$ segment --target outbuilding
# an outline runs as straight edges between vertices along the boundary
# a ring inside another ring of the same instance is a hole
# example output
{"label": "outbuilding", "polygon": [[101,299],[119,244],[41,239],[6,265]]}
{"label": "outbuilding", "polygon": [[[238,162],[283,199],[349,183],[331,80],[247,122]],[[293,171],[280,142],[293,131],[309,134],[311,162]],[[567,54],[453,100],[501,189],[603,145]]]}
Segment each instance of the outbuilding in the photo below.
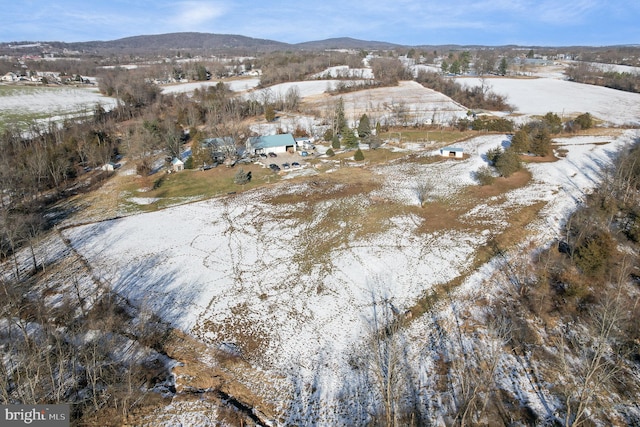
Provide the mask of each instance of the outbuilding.
{"label": "outbuilding", "polygon": [[440,149],[440,155],[444,157],[459,158],[464,158],[464,152],[463,148],[457,147],[444,147]]}
{"label": "outbuilding", "polygon": [[171,165],[170,170],[173,172],[178,172],[184,170],[184,162],[176,157],[174,157],[171,162]]}
{"label": "outbuilding", "polygon": [[267,154],[270,152],[278,154],[281,153],[295,153],[297,146],[296,141],[292,134],[280,134],[274,135],[251,137],[247,140],[247,152],[252,155]]}

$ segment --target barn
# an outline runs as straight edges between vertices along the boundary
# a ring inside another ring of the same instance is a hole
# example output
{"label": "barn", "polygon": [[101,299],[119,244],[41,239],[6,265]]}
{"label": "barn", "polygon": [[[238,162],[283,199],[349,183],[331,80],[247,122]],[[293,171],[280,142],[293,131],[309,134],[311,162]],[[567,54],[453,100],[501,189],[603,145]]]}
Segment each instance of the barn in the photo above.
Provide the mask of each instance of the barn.
{"label": "barn", "polygon": [[247,141],[247,152],[252,155],[265,154],[271,152],[276,154],[289,152],[290,153],[294,153],[297,147],[296,142],[292,134],[279,134],[277,135],[273,135],[250,137]]}
{"label": "barn", "polygon": [[463,148],[455,147],[444,147],[440,149],[440,155],[444,157],[457,158],[464,158],[464,152]]}

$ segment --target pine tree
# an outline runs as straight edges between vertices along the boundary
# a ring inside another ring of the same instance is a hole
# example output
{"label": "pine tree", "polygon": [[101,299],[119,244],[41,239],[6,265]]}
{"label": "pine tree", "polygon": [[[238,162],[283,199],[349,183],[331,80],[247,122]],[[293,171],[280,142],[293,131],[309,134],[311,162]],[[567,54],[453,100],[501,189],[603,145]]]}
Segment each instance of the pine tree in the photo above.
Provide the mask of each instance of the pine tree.
{"label": "pine tree", "polygon": [[354,160],[357,161],[362,161],[364,160],[364,156],[360,148],[358,148],[354,155]]}
{"label": "pine tree", "polygon": [[275,110],[273,106],[272,105],[268,105],[265,110],[265,117],[266,121],[271,122],[274,120],[275,120]]}
{"label": "pine tree", "polygon": [[514,134],[511,140],[511,146],[515,151],[519,153],[528,152],[530,148],[530,141],[528,133],[525,129],[520,129]]}
{"label": "pine tree", "polygon": [[343,128],[342,136],[343,134],[342,142],[345,147],[346,148],[350,149],[357,148],[358,144],[358,139],[353,130],[348,127]]}
{"label": "pine tree", "polygon": [[335,149],[340,149],[340,140],[337,134],[334,134],[331,141],[332,141],[332,148]]}
{"label": "pine tree", "polygon": [[500,62],[498,71],[500,75],[505,76],[507,73],[508,64],[507,63],[507,59],[503,57]]}
{"label": "pine tree", "polygon": [[344,110],[344,103],[342,97],[340,97],[337,102],[335,108],[333,128],[334,134],[339,133],[342,129],[346,127],[346,120]]}
{"label": "pine tree", "polygon": [[358,131],[358,135],[360,138],[364,138],[368,137],[371,133],[371,131],[370,122],[368,117],[365,112],[360,118],[357,131]]}
{"label": "pine tree", "polygon": [[243,185],[247,183],[251,180],[251,172],[245,172],[241,167],[236,173],[234,177],[234,183],[239,185]]}

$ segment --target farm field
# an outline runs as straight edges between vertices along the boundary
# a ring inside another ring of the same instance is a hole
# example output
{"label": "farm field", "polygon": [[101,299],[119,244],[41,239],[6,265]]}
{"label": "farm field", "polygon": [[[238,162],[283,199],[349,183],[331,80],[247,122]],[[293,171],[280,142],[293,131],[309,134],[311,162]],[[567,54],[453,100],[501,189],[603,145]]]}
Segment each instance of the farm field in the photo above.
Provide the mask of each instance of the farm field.
{"label": "farm field", "polygon": [[116,105],[116,99],[100,95],[97,88],[71,87],[46,87],[7,85],[0,85],[0,130],[9,124],[16,124],[23,129],[33,122],[57,122],[79,116],[84,116],[91,112],[99,103],[105,110],[109,110]]}
{"label": "farm field", "polygon": [[[241,96],[283,96],[293,86],[299,90],[303,113],[284,115],[268,125],[258,118],[252,127],[266,133],[321,125],[339,98],[344,104],[345,115],[352,124],[365,112],[374,120],[383,120],[408,131],[385,133],[386,144],[372,152],[363,144],[365,162],[354,162],[349,151],[330,158],[322,154],[329,147],[317,140],[318,154],[297,171],[276,175],[257,162],[243,166],[253,174],[253,181],[241,187],[232,183],[236,169],[222,167],[141,177],[127,160],[99,190],[73,198],[66,217],[38,252],[19,254],[24,267],[38,255],[46,265],[73,253],[93,276],[82,279],[86,298],[104,284],[147,315],[151,313],[194,341],[200,354],[193,368],[175,360],[174,390],[201,380],[188,369],[201,370],[203,384],[223,370],[269,408],[268,413],[284,425],[366,425],[372,381],[365,366],[375,354],[371,346],[381,332],[378,324],[391,318],[402,324],[403,356],[417,397],[427,406],[431,424],[443,423],[434,377],[445,355],[456,346],[482,352],[497,351],[502,345],[484,323],[491,315],[489,302],[510,292],[498,278],[505,258],[530,256],[557,239],[568,217],[602,181],[604,171],[620,151],[640,140],[640,95],[571,83],[546,75],[541,78],[458,79],[469,84],[489,83],[495,92],[506,95],[516,111],[485,112],[520,122],[551,112],[568,117],[589,111],[600,125],[595,129],[554,137],[555,155],[538,162],[525,159],[523,170],[484,186],[478,185],[477,172],[487,165],[487,151],[509,145],[511,134],[430,130],[467,114],[469,110],[445,96],[408,80],[390,88],[378,88],[333,95],[325,92],[336,80],[317,80],[277,85],[264,92],[247,78],[231,88]],[[494,367],[497,384],[539,420],[554,420],[562,404],[553,396],[553,378],[531,379],[531,368],[516,353],[505,352]],[[15,99],[33,99],[34,111],[80,108],[102,98],[94,93],[69,91],[15,92],[1,87],[0,105],[11,106]],[[188,402],[176,397],[168,407],[158,407],[145,422],[151,425],[199,424],[205,402]],[[441,158],[438,149],[447,144],[463,149],[464,159]],[[70,282],[47,288],[50,301],[72,292]],[[164,93],[190,93],[202,83],[165,86]],[[432,125],[428,131],[398,126],[413,122]],[[227,354],[234,363],[220,363],[213,354]],[[499,258],[494,248],[506,251]]]}
{"label": "farm field", "polygon": [[[361,355],[381,307],[392,307],[395,312],[421,314],[420,301],[440,286],[457,283],[450,302],[438,305],[432,316],[418,316],[407,329],[407,356],[419,381],[425,381],[435,360],[423,355],[446,351],[446,343],[428,339],[436,328],[453,328],[454,312],[464,312],[469,322],[480,322],[483,314],[476,303],[503,291],[489,280],[496,271],[496,263],[482,255],[490,241],[500,241],[512,247],[541,247],[557,236],[568,215],[601,179],[600,170],[611,162],[612,155],[640,138],[640,131],[607,127],[594,132],[559,138],[554,146],[567,152],[554,162],[527,164],[526,171],[499,182],[487,194],[479,192],[474,173],[486,163],[485,152],[508,143],[508,135],[492,134],[479,136],[457,143],[469,155],[464,161],[437,159],[437,151],[422,144],[394,147],[401,157],[363,167],[341,167],[309,177],[294,178],[235,194],[138,215],[66,228],[62,235],[118,293],[160,315],[163,319],[212,347],[233,346],[247,361],[270,377],[269,383],[245,378],[245,384],[277,407],[287,395],[297,404],[281,414],[290,425],[304,421],[310,404],[319,422],[361,421],[355,408],[339,404],[343,396],[363,380],[352,362]],[[629,101],[640,97],[543,79],[495,80],[495,91],[505,90],[518,108],[518,114],[534,116],[558,109],[589,111],[609,126],[640,116],[640,111]],[[527,370],[505,355],[498,372],[522,400],[542,417],[551,417],[547,391],[532,392],[527,386]],[[360,96],[345,96],[345,110],[358,109],[362,98],[390,102],[403,90],[416,91],[410,83],[399,88],[370,90]],[[433,184],[427,202],[422,204],[416,188],[421,181]],[[426,112],[438,95],[422,92]],[[536,93],[548,86],[545,96],[531,99],[526,93]],[[314,94],[303,100],[314,103]],[[411,102],[419,103],[420,93]]]}

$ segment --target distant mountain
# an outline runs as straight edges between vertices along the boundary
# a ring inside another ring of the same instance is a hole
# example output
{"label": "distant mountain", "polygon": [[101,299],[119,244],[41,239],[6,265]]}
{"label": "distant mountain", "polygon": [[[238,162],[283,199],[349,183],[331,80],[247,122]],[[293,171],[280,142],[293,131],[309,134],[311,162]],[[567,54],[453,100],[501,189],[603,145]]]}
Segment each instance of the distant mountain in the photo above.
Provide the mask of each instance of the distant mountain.
{"label": "distant mountain", "polygon": [[111,41],[97,41],[70,43],[64,43],[67,49],[82,51],[119,51],[146,52],[176,50],[215,51],[238,50],[268,51],[290,48],[289,44],[271,40],[259,39],[238,35],[219,34],[190,32],[183,32],[154,35],[143,35],[124,38]]}
{"label": "distant mountain", "polygon": [[64,42],[40,42],[0,43],[0,52],[9,49],[16,50],[17,46],[23,53],[29,48],[34,51],[48,47],[55,49],[99,54],[156,53],[180,50],[196,53],[244,52],[249,53],[283,50],[305,50],[350,49],[387,50],[403,46],[385,42],[360,40],[346,37],[292,44],[266,39],[260,39],[239,35],[205,33],[195,32],[182,32],[162,34],[133,36],[110,41]]}
{"label": "distant mountain", "polygon": [[375,41],[367,41],[355,39],[347,37],[340,38],[332,38],[323,40],[306,42],[295,44],[296,47],[308,50],[335,49],[360,49],[383,50],[389,50],[404,47],[401,45],[385,42]]}

